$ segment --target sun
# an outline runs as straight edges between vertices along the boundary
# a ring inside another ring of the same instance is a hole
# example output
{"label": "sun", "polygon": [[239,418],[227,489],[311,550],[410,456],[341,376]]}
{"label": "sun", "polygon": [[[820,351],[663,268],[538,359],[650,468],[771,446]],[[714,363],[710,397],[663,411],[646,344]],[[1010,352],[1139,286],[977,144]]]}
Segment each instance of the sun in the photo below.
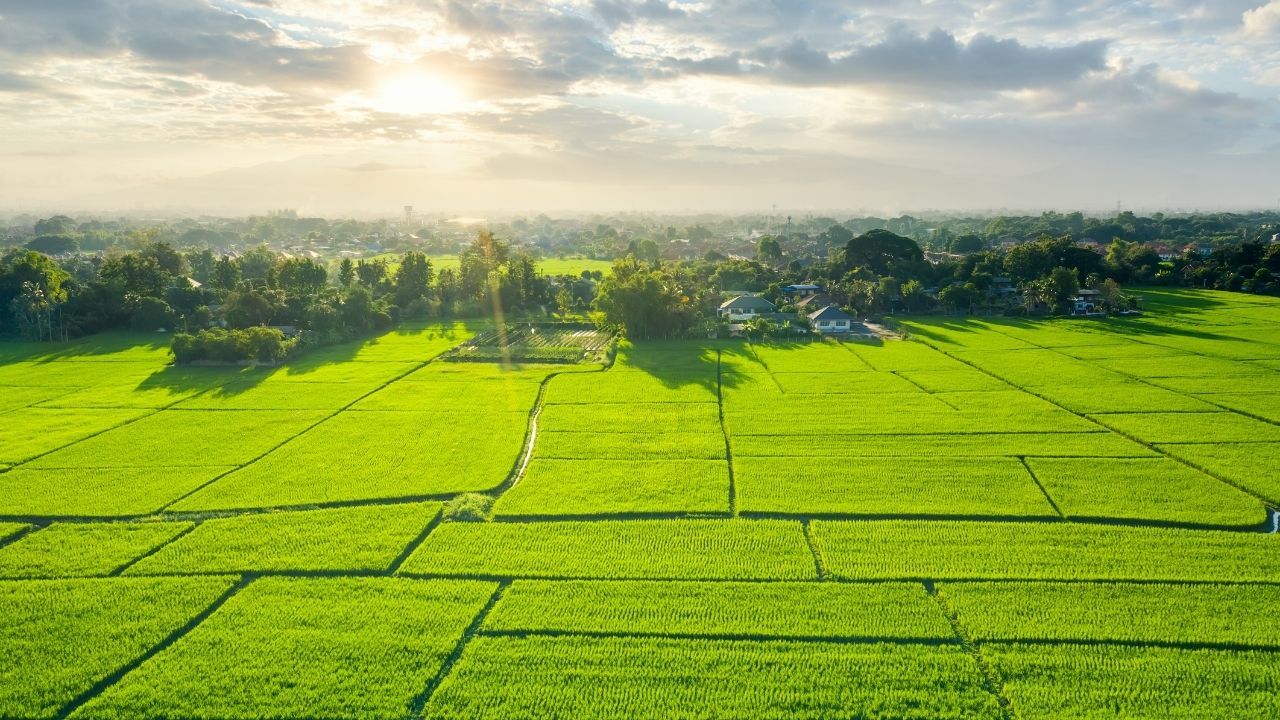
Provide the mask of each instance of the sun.
{"label": "sun", "polygon": [[378,86],[376,93],[371,99],[370,105],[377,111],[407,115],[445,114],[461,111],[465,106],[467,100],[460,87],[439,75],[415,71],[409,71],[390,76]]}

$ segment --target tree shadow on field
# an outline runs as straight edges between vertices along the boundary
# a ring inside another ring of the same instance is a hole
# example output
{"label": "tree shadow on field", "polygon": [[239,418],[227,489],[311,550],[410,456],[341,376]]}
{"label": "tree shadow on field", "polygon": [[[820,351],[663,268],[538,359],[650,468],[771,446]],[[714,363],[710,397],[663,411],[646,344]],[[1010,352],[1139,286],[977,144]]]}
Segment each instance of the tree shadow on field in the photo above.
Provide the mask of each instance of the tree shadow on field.
{"label": "tree shadow on field", "polygon": [[[432,359],[448,348],[463,342],[474,332],[487,326],[484,321],[438,323],[419,322],[402,324],[376,336],[315,348],[275,366],[184,366],[166,365],[141,381],[136,390],[168,389],[174,395],[213,391],[220,397],[232,397],[254,388],[270,378],[284,376],[300,382],[297,391],[306,392],[306,376],[318,373],[329,367],[346,363],[369,363],[372,368],[385,363],[395,363],[399,366]],[[378,348],[388,348],[385,356],[378,353]]]}
{"label": "tree shadow on field", "polygon": [[721,372],[719,353],[742,347],[745,343],[738,341],[688,339],[652,341],[646,340],[624,341],[620,344],[612,371],[629,371],[642,372],[658,380],[666,388],[675,389],[692,386],[702,387],[713,394],[718,394],[721,387],[732,387],[738,385],[738,378],[729,372]]}

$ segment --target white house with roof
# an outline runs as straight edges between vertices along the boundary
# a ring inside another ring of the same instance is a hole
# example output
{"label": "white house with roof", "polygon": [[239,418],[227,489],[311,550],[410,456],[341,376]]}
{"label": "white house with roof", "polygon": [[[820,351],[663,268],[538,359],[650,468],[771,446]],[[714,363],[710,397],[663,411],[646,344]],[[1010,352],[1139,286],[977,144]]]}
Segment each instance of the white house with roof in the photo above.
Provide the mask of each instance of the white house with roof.
{"label": "white house with roof", "polygon": [[745,294],[726,301],[720,305],[718,312],[720,316],[732,322],[738,322],[750,320],[760,315],[774,313],[776,309],[774,304],[763,298],[755,295]]}
{"label": "white house with roof", "polygon": [[835,334],[850,333],[856,319],[833,304],[811,313],[807,316],[814,331],[823,334]]}

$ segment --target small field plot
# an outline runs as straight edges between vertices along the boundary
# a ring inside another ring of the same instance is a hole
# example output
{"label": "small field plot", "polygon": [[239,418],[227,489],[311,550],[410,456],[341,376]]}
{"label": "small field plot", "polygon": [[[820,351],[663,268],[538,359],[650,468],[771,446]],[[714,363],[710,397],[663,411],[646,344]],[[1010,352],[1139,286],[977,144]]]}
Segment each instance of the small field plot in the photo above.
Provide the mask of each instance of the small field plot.
{"label": "small field plot", "polygon": [[[352,406],[351,410],[382,410],[454,412],[529,412],[537,398],[542,379],[551,371],[535,373],[523,372],[504,377],[478,373],[473,377],[460,377],[455,374],[434,373],[430,376],[418,374],[386,386]],[[474,368],[494,366],[469,363],[463,367]]]}
{"label": "small field plot", "polygon": [[790,373],[794,372],[815,373],[832,373],[869,372],[875,370],[850,349],[848,345],[834,341],[807,342],[764,344],[753,344],[752,349],[757,359],[772,373]]}
{"label": "small field plot", "polygon": [[[232,412],[164,410],[40,458],[31,466],[43,468],[159,467],[237,465],[248,461],[286,440],[324,416],[315,412],[279,411],[236,411]],[[80,413],[86,411],[62,411]]]}
{"label": "small field plot", "polygon": [[922,342],[889,340],[879,344],[871,343],[848,343],[844,347],[855,354],[875,370],[884,371],[935,371],[972,369],[963,363]]}
{"label": "small field plot", "polygon": [[368,391],[407,374],[420,366],[421,362],[406,361],[388,362],[358,362],[342,357],[325,357],[326,350],[322,349],[312,353],[308,353],[273,370],[264,371],[272,382],[319,383],[344,383],[363,386]]}
{"label": "small field plot", "polygon": [[1154,647],[1055,645],[987,644],[981,650],[1003,681],[1003,691],[1021,718],[1068,717],[1116,717],[1157,720],[1189,720],[1203,718],[1252,718],[1275,717],[1280,711],[1280,665],[1274,651],[1239,651]]}
{"label": "small field plot", "polygon": [[1246,382],[1250,380],[1257,382],[1275,381],[1280,380],[1272,371],[1246,363],[1219,358],[1194,355],[1147,358],[1102,359],[1093,361],[1097,364],[1125,374],[1146,378],[1177,377],[1193,378],[1200,377],[1234,377]]}
{"label": "small field plot", "polygon": [[[1206,394],[1198,397],[1208,402],[1280,424],[1280,392],[1257,392],[1255,393],[1234,393]],[[1280,387],[1280,378],[1278,378],[1276,387]]]}
{"label": "small field plot", "polygon": [[873,371],[836,373],[828,372],[775,372],[774,377],[785,393],[811,395],[849,394],[858,395],[885,393],[905,393],[920,392],[919,388],[896,374]]}
{"label": "small field plot", "polygon": [[1236,645],[1280,649],[1280,618],[1274,611],[1280,603],[1280,585],[1208,585],[1109,583],[942,583],[939,591],[973,639],[981,643],[1020,641],[1097,641]]}
{"label": "small field plot", "polygon": [[1129,382],[1041,385],[1029,387],[1029,391],[1041,396],[1074,412],[1085,414],[1100,413],[1173,411],[1197,411],[1208,412],[1218,410],[1214,406],[1195,397],[1135,381]]}
{"label": "small field plot", "polygon": [[504,594],[502,600],[486,619],[483,630],[508,633],[543,632],[630,634],[673,634],[693,636],[829,638],[852,640],[881,639],[909,639],[954,642],[954,631],[934,600],[916,583],[853,584],[780,582],[776,583],[612,581],[516,581]]}
{"label": "small field plot", "polygon": [[501,363],[540,362],[573,364],[602,361],[613,338],[612,334],[601,331],[590,325],[562,324],[514,324],[501,328],[487,329],[446,353],[442,359],[449,361]]}
{"label": "small field plot", "polygon": [[1020,386],[1053,385],[1074,385],[1105,384],[1126,381],[1126,376],[1092,363],[1073,359],[1053,350],[1036,349],[1004,352],[975,352],[957,353],[958,357],[1010,383]]}
{"label": "small field plot", "polygon": [[253,581],[197,628],[155,656],[83,707],[74,717],[112,719],[170,717],[241,718],[340,718],[409,717],[412,700],[424,690],[496,587],[493,583],[458,581],[428,581],[393,578],[267,578]]}
{"label": "small field plot", "polygon": [[475,330],[485,327],[468,328],[465,323],[439,324],[406,323],[396,329],[365,341],[339,346],[335,350],[339,359],[347,359],[358,362],[386,362],[409,361],[424,362],[469,339]]}
{"label": "small field plot", "polygon": [[1095,416],[1099,422],[1121,432],[1152,444],[1181,443],[1280,442],[1280,426],[1274,425],[1229,412],[1212,412],[1208,413],[1156,413],[1110,414]]}
{"label": "small field plot", "polygon": [[944,516],[1001,516],[1058,517],[1020,461],[1012,458],[967,458],[913,457],[848,459],[819,456],[800,458],[735,457],[734,464],[739,510],[743,512],[786,513],[801,515]]}
{"label": "small field plot", "polygon": [[661,513],[728,513],[729,475],[726,460],[633,460],[628,462],[540,459],[531,462],[522,479],[505,493],[495,506],[497,515],[532,516],[599,515]]}
{"label": "small field plot", "polygon": [[1238,531],[1086,525],[1062,522],[965,522],[910,520],[870,521],[819,521],[812,524],[828,570],[837,577],[852,579],[1008,579],[1214,581],[1273,581],[1280,569],[1280,536]]}
{"label": "small field plot", "polygon": [[674,460],[686,459],[699,460],[718,460],[725,465],[725,445],[723,436],[719,433],[647,432],[614,432],[540,431],[535,444],[535,457],[545,459],[565,459],[611,461]]}
{"label": "small field plot", "polygon": [[684,373],[657,376],[642,372],[610,372],[603,372],[570,374],[551,380],[545,402],[553,404],[700,402],[715,403],[718,399],[716,377],[714,373]]}
{"label": "small field plot", "polygon": [[[1057,457],[1153,457],[1157,454],[1145,446],[1099,428],[1098,432],[1070,433],[929,434],[897,435],[832,436],[822,447],[824,457],[841,458],[853,464],[867,458],[928,457],[940,458],[1022,456]],[[731,438],[734,457],[784,457],[807,458],[814,456],[813,445],[806,437],[788,436],[742,435]]]}
{"label": "small field plot", "polygon": [[153,647],[232,587],[233,578],[196,578],[0,581],[0,679],[0,715],[9,718],[54,718],[67,704]]}
{"label": "small field plot", "polygon": [[1177,377],[1151,378],[1148,382],[1155,385],[1179,392],[1192,394],[1237,393],[1244,391],[1264,392],[1272,389],[1274,381],[1270,380],[1262,382],[1256,379],[1227,376],[1219,377]]}
{"label": "small field plot", "polygon": [[293,382],[275,382],[268,378],[260,382],[234,382],[207,391],[178,403],[174,408],[188,410],[312,410],[334,412],[370,391],[366,385],[332,382],[297,383]]}
{"label": "small field plot", "polygon": [[645,432],[720,433],[719,410],[716,403],[689,403],[639,402],[633,403],[603,403],[587,405],[569,405],[549,404],[540,412],[539,431]]}
{"label": "small field plot", "polygon": [[80,388],[110,384],[134,386],[156,372],[163,370],[163,364],[152,362],[112,362],[90,363],[55,361],[51,362],[15,362],[0,364],[0,386],[63,388]]}
{"label": "small field plot", "polygon": [[638,520],[634,521],[442,523],[401,568],[406,574],[564,578],[643,579],[815,579],[815,564],[799,522],[766,520]]}
{"label": "small field plot", "polygon": [[1276,505],[1280,505],[1280,471],[1280,443],[1228,443],[1224,444],[1195,444],[1159,445],[1159,449],[1260,495]]}
{"label": "small field plot", "polygon": [[0,578],[48,578],[104,576],[168,542],[191,527],[191,522],[144,522],[140,523],[95,523],[91,524],[57,523],[31,533],[0,549]]}
{"label": "small field plot", "polygon": [[488,489],[501,484],[514,467],[526,430],[529,412],[475,412],[348,411],[338,414],[288,442],[261,459],[233,473],[175,505],[175,509],[195,510],[299,506],[376,498],[414,498]]}
{"label": "small field plot", "polygon": [[1007,391],[1011,389],[1010,385],[978,370],[965,368],[949,370],[915,370],[898,372],[899,375],[927,392]]}
{"label": "small field plot", "polygon": [[420,534],[440,510],[439,502],[388,506],[377,506],[259,514],[206,520],[193,531],[131,567],[127,572],[132,575],[278,571],[383,571]]}
{"label": "small field plot", "polygon": [[686,340],[665,342],[657,341],[623,341],[619,343],[612,371],[639,371],[661,376],[668,373],[714,375],[717,368],[717,344],[703,344]]}
{"label": "small field plot", "polygon": [[1075,519],[1100,518],[1161,521],[1222,526],[1260,526],[1268,516],[1266,510],[1258,500],[1223,482],[1173,460],[1162,458],[1141,459],[1031,458],[1027,463],[1066,517]]}
{"label": "small field plot", "polygon": [[469,719],[531,717],[585,720],[592,718],[789,718],[874,717],[891,718],[996,718],[1001,715],[994,696],[984,690],[976,665],[960,645],[859,644],[609,637],[534,637],[480,637],[473,642],[427,706],[427,717]]}
{"label": "small field plot", "polygon": [[106,409],[88,410],[50,409],[29,407],[5,413],[0,420],[0,464],[16,464],[55,450],[145,415],[149,411],[138,409]]}
{"label": "small field plot", "polygon": [[75,388],[23,387],[14,386],[0,387],[0,414],[45,402],[69,393],[77,392]]}
{"label": "small field plot", "polygon": [[145,514],[158,511],[167,504],[221,475],[232,470],[235,466],[119,468],[69,468],[43,469],[15,468],[0,475],[0,506],[5,514],[53,517],[103,517]]}

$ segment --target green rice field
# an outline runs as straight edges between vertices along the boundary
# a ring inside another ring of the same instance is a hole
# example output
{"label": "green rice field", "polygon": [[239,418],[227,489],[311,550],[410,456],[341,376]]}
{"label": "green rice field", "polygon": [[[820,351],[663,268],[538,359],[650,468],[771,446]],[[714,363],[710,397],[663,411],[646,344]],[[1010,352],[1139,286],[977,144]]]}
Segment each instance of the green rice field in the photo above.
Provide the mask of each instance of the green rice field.
{"label": "green rice field", "polygon": [[367,341],[317,349],[276,368],[172,368],[164,335],[108,334],[62,344],[0,342],[0,718],[566,718],[1280,718],[1280,301],[1240,294],[1154,289],[1143,291],[1145,316],[1099,320],[933,317],[901,318],[902,339],[751,344],[738,340],[623,342],[605,364],[446,362],[443,355],[489,328],[479,324],[409,325]]}

